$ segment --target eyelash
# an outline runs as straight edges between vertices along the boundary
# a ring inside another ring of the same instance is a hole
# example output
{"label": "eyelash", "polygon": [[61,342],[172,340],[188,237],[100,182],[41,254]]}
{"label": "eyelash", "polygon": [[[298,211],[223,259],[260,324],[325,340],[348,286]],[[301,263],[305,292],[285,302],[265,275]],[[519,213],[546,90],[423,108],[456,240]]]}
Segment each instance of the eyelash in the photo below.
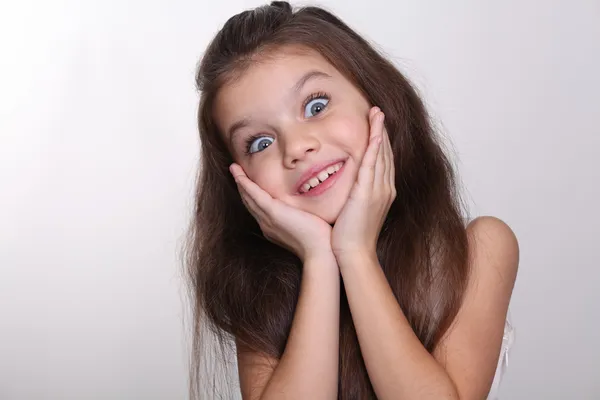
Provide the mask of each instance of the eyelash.
{"label": "eyelash", "polygon": [[263,134],[251,134],[245,141],[245,149],[244,153],[249,156],[253,156],[251,155],[255,154],[250,152],[250,149],[254,141],[260,138],[266,136]]}
{"label": "eyelash", "polygon": [[302,105],[302,112],[310,102],[318,98],[323,98],[329,101],[330,99],[330,95],[324,92],[315,92],[308,96],[304,101]]}
{"label": "eyelash", "polygon": [[[303,101],[301,109],[303,113],[308,104],[312,101],[316,99],[321,98],[325,99],[330,102],[330,95],[324,92],[316,92],[311,94]],[[253,142],[257,139],[266,136],[263,134],[251,134],[245,141],[245,154],[251,156],[255,153],[250,153],[250,149]]]}

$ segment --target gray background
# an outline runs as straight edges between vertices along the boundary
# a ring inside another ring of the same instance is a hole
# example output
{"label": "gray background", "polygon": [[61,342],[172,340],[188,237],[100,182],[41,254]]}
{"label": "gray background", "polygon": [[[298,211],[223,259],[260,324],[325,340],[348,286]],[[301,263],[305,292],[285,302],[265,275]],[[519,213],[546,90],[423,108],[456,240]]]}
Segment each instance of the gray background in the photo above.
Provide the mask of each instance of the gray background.
{"label": "gray background", "polygon": [[[193,78],[196,64],[211,36],[234,13],[265,2],[251,1],[101,1],[4,1],[0,7],[0,399],[183,399],[187,397],[187,313],[178,255],[190,211],[198,148],[195,118],[197,102]],[[421,90],[438,124],[452,141],[473,217],[492,214],[505,220],[515,230],[521,245],[521,264],[510,310],[518,334],[501,391],[502,399],[600,399],[600,311],[598,247],[600,236],[600,163],[597,157],[600,144],[600,3],[596,1],[384,1],[351,2],[333,0],[321,2],[386,51]]]}

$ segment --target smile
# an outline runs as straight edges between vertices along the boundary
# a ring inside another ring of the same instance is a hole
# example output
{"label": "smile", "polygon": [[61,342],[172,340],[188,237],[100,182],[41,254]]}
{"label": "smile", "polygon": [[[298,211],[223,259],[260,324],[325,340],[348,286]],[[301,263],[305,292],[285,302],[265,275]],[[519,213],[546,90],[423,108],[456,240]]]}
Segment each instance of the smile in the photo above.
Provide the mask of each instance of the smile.
{"label": "smile", "polygon": [[324,169],[308,180],[300,187],[299,194],[303,196],[316,196],[322,193],[331,187],[337,180],[345,164],[343,160]]}

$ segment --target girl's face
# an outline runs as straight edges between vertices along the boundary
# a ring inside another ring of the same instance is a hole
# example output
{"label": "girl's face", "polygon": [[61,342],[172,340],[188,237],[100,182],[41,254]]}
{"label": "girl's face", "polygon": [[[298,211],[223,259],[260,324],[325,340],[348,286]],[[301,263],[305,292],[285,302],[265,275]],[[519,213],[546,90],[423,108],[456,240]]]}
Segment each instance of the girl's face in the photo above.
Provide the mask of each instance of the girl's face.
{"label": "girl's face", "polygon": [[346,201],[357,176],[358,170],[368,143],[369,129],[368,113],[371,107],[360,91],[321,56],[315,52],[295,52],[289,49],[254,63],[239,79],[221,89],[216,98],[214,116],[234,159],[244,170],[249,178],[272,196],[289,205],[318,216],[330,223],[334,223]]}

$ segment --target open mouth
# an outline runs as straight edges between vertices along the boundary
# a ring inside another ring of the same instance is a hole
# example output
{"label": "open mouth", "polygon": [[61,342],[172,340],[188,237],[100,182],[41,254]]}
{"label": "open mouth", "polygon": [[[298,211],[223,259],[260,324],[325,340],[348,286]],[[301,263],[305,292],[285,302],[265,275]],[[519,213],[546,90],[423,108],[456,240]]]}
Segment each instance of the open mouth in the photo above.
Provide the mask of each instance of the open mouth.
{"label": "open mouth", "polygon": [[337,178],[344,166],[344,160],[326,168],[310,179],[301,186],[299,190],[299,195],[317,195],[323,192],[334,184]]}

